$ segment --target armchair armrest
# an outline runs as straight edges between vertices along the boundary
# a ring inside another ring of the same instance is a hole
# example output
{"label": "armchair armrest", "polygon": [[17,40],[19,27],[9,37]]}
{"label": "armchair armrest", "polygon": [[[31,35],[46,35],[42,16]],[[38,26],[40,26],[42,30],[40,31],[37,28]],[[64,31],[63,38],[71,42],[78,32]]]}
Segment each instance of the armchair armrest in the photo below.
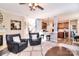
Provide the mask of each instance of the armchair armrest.
{"label": "armchair armrest", "polygon": [[37,38],[40,40],[38,41],[41,41],[41,37]]}
{"label": "armchair armrest", "polygon": [[21,42],[27,42],[29,40],[27,39],[21,39]]}

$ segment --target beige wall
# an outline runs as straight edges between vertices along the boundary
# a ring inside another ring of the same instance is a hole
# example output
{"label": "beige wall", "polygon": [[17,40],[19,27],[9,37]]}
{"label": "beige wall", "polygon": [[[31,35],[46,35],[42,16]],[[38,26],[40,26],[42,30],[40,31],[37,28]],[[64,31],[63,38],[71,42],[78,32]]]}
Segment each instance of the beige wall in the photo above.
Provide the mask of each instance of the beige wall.
{"label": "beige wall", "polygon": [[77,33],[79,36],[79,19],[77,22]]}
{"label": "beige wall", "polygon": [[[27,33],[26,28],[27,30],[26,25],[26,21],[25,17],[16,15],[17,14],[13,14],[13,12],[11,12],[4,10],[0,10],[1,14],[2,12],[3,18],[3,23],[0,25],[3,26],[4,25],[6,27],[1,30],[0,29],[0,34],[1,32],[4,36],[4,41],[6,41],[5,36],[7,34],[13,34],[20,33],[22,38],[26,38],[27,36],[26,35]],[[11,24],[10,21],[12,20],[17,20],[21,21],[21,30],[11,30],[10,27],[11,29],[10,24]],[[4,31],[3,32],[3,30],[4,30]]]}

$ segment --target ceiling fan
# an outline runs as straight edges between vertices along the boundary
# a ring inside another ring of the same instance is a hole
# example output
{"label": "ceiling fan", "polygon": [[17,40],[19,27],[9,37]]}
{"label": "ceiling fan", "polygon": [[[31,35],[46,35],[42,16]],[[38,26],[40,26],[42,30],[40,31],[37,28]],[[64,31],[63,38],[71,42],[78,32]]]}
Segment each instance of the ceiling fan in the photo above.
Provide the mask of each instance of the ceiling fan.
{"label": "ceiling fan", "polygon": [[[31,11],[33,10],[33,11],[37,9],[38,7],[40,10],[44,10],[44,8],[37,3],[29,3],[28,5]],[[18,3],[21,5],[25,5],[27,3]]]}

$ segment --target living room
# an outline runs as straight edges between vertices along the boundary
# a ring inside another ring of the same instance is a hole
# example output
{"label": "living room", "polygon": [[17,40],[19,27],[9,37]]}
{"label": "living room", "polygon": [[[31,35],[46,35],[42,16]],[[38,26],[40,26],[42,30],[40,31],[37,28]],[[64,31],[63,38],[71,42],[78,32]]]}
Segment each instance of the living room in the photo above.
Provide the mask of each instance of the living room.
{"label": "living room", "polygon": [[[79,43],[78,38],[79,30],[78,26],[79,22],[79,13],[78,8],[79,4],[77,3],[60,3],[62,4],[58,3],[39,3],[37,4],[33,3],[31,4],[32,6],[29,5],[29,3],[0,3],[0,55],[3,56],[64,56],[62,55],[69,56],[78,56],[79,54],[78,50],[79,46],[78,48]],[[76,36],[74,38],[73,33],[74,32]],[[48,53],[50,52],[50,49],[52,49],[52,53]],[[32,7],[35,5],[36,7],[33,9]],[[61,50],[60,52],[60,50],[61,48],[63,49]],[[64,52],[65,51],[63,50],[67,51],[68,52]],[[30,40],[33,39],[34,41]],[[37,40],[35,39],[39,39],[40,40]],[[54,47],[56,48],[54,49],[53,49]],[[15,42],[20,42],[18,43]],[[64,48],[63,48],[62,47],[66,47]],[[61,52],[62,51],[63,53],[61,53]],[[36,37],[37,34],[37,38]],[[13,42],[14,40],[14,44]],[[32,35],[34,36],[31,36]],[[22,39],[24,40],[21,40]],[[74,49],[75,48],[77,49]]]}

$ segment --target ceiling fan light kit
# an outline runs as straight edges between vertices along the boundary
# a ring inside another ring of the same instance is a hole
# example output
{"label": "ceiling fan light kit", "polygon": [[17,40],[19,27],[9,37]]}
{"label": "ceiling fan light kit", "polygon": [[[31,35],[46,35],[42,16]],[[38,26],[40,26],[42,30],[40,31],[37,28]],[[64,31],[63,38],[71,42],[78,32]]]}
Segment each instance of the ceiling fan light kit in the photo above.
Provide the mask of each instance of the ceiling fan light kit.
{"label": "ceiling fan light kit", "polygon": [[36,10],[38,8],[42,10],[44,10],[43,6],[42,8],[38,3],[29,3],[30,10]]}
{"label": "ceiling fan light kit", "polygon": [[[43,7],[38,4],[40,3],[29,3],[28,5],[31,11],[35,11],[37,9],[44,10],[44,8]],[[27,4],[25,3],[18,3],[21,5]]]}

